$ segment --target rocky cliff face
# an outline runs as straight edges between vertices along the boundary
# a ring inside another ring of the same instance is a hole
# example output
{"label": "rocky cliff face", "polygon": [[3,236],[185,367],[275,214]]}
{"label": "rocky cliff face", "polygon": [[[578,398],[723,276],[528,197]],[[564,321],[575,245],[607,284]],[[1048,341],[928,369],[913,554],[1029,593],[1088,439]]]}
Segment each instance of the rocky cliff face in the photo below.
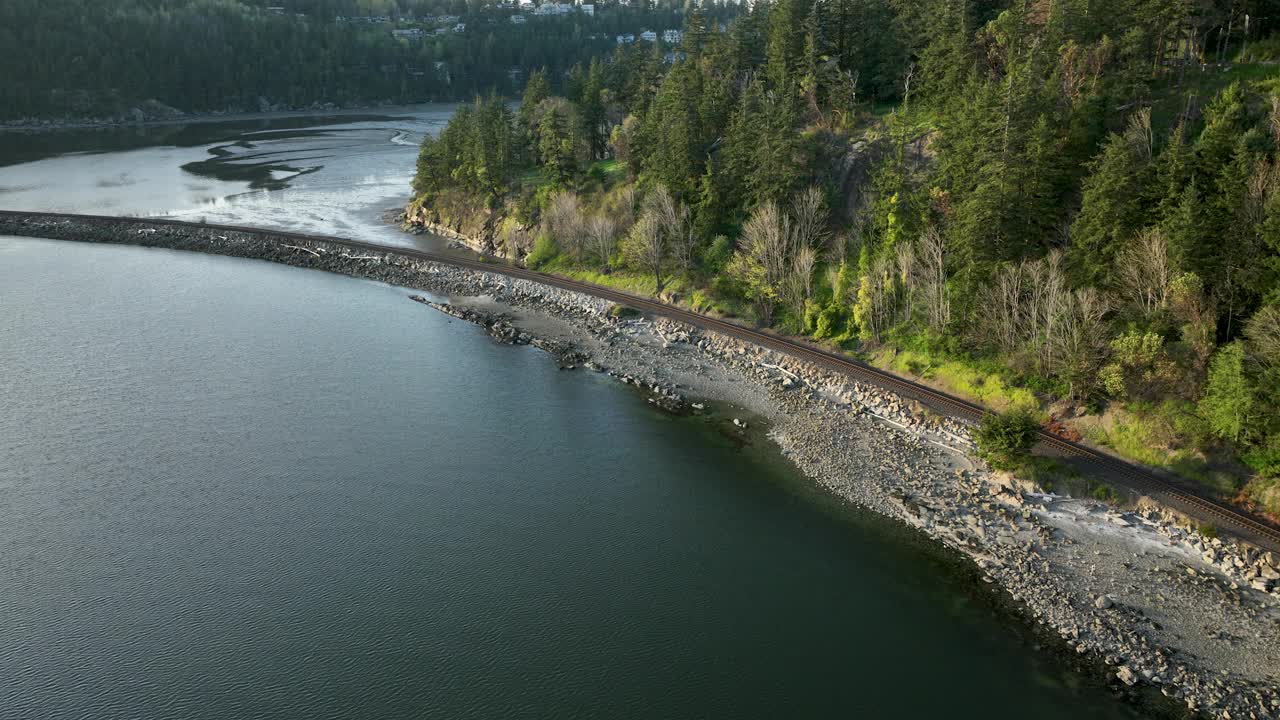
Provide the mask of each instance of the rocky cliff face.
{"label": "rocky cliff face", "polygon": [[496,254],[500,244],[497,237],[497,229],[501,220],[501,213],[491,209],[482,201],[453,194],[442,194],[428,205],[417,198],[407,206],[403,218],[403,225],[409,232],[428,232],[452,239],[478,252],[485,254]]}

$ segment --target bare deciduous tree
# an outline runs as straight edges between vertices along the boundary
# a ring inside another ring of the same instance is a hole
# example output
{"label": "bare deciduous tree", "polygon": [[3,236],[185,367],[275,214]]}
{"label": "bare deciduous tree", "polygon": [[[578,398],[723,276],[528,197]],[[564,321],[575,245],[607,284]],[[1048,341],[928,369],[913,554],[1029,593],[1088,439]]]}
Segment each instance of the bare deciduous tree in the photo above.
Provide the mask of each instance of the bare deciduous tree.
{"label": "bare deciduous tree", "polygon": [[1280,145],[1280,96],[1273,96],[1270,110],[1268,118],[1268,124],[1273,140],[1276,144]]}
{"label": "bare deciduous tree", "polygon": [[767,323],[772,320],[774,306],[783,291],[783,284],[790,268],[792,234],[789,219],[773,201],[766,201],[755,209],[743,229],[739,239],[738,249],[730,269],[743,285],[748,295],[755,303],[758,316]]}
{"label": "bare deciduous tree", "polygon": [[1267,305],[1258,310],[1249,321],[1245,331],[1250,357],[1269,372],[1280,372],[1280,307],[1273,305]]}
{"label": "bare deciduous tree", "polygon": [[906,243],[902,243],[897,248],[895,263],[898,295],[896,304],[899,314],[898,322],[910,322],[914,313],[918,282],[915,254],[912,247]]}
{"label": "bare deciduous tree", "polygon": [[1063,267],[1063,253],[1059,250],[1053,250],[1043,260],[1025,264],[1029,276],[1027,285],[1032,300],[1026,320],[1029,324],[1025,337],[1037,347],[1037,366],[1043,372],[1052,372],[1055,365],[1057,346],[1053,339],[1058,331],[1059,316],[1070,292]]}
{"label": "bare deciduous tree", "polygon": [[1250,229],[1257,227],[1265,220],[1267,203],[1280,189],[1280,168],[1265,160],[1259,160],[1255,166],[1247,183],[1245,195],[1237,211],[1237,216],[1245,228]]}
{"label": "bare deciduous tree", "polygon": [[916,246],[916,259],[919,291],[924,303],[927,326],[935,332],[943,332],[950,322],[950,305],[947,283],[946,243],[943,235],[936,227],[930,226],[923,233]]}
{"label": "bare deciduous tree", "polygon": [[1182,339],[1191,349],[1196,356],[1197,377],[1200,377],[1207,366],[1214,349],[1217,320],[1217,312],[1205,290],[1203,280],[1194,273],[1183,273],[1171,282],[1170,295],[1170,307],[1176,321],[1180,327]]}
{"label": "bare deciduous tree", "polygon": [[1148,319],[1168,306],[1169,288],[1172,279],[1167,240],[1162,231],[1157,228],[1148,228],[1139,232],[1117,258],[1116,274],[1118,287],[1124,298],[1142,313],[1144,318]]}
{"label": "bare deciduous tree", "polygon": [[665,186],[659,185],[645,200],[646,211],[652,212],[658,221],[662,232],[665,236],[673,258],[681,271],[687,273],[692,271],[696,258],[697,244],[689,207],[671,195]]}
{"label": "bare deciduous tree", "polygon": [[1109,347],[1108,336],[1103,322],[1107,309],[1104,298],[1093,288],[1082,288],[1065,294],[1063,303],[1056,312],[1057,320],[1055,333],[1046,340],[1054,346],[1059,368],[1055,369],[1068,383],[1071,397],[1083,397],[1097,380],[1097,371],[1106,357]]}
{"label": "bare deciduous tree", "polygon": [[678,202],[664,185],[658,184],[644,199],[644,212],[652,214],[659,223],[663,232],[670,232],[671,228],[678,223]]}
{"label": "bare deciduous tree", "polygon": [[1011,353],[1017,349],[1023,336],[1023,306],[1025,302],[1024,284],[1025,268],[1022,264],[1001,267],[985,293],[980,306],[981,318],[978,327],[988,341],[1002,352]]}
{"label": "bare deciduous tree", "polygon": [[604,212],[594,214],[588,219],[585,232],[591,253],[603,268],[607,268],[611,259],[617,250],[617,233],[616,224],[612,217]]}
{"label": "bare deciduous tree", "polygon": [[817,257],[816,251],[812,247],[802,246],[794,253],[791,271],[784,282],[784,297],[791,309],[795,318],[803,321],[808,301],[812,296],[812,279]]}
{"label": "bare deciduous tree", "polygon": [[[1060,251],[1054,250],[1043,259],[1004,266],[999,270],[982,299],[979,322],[976,328],[984,340],[1005,353],[1024,356],[1042,373],[1063,372],[1065,363],[1073,362],[1082,367],[1083,338],[1073,335],[1092,318],[1094,311],[1105,306],[1100,295],[1083,296],[1068,289]],[[1097,340],[1106,344],[1102,326],[1096,325]],[[1062,353],[1069,349],[1072,354],[1069,358]]]}
{"label": "bare deciduous tree", "polygon": [[792,210],[794,240],[796,247],[807,247],[817,250],[825,249],[830,235],[825,198],[819,189],[812,186],[796,195]]}
{"label": "bare deciduous tree", "polygon": [[623,252],[630,263],[651,272],[655,279],[655,294],[660,294],[665,286],[664,267],[667,256],[667,248],[664,234],[661,230],[660,223],[652,213],[646,211],[632,227],[623,246]]}
{"label": "bare deciduous tree", "polygon": [[791,246],[790,221],[773,201],[765,201],[753,212],[742,232],[740,249],[761,265],[764,271],[764,283],[774,289],[779,287],[787,272]]}
{"label": "bare deciduous tree", "polygon": [[1147,161],[1151,159],[1154,146],[1154,137],[1152,129],[1150,108],[1142,108],[1131,115],[1128,120],[1124,136],[1132,148],[1143,160]]}
{"label": "bare deciduous tree", "polygon": [[892,324],[895,311],[895,293],[893,267],[893,260],[884,256],[879,256],[872,263],[867,273],[861,277],[858,292],[858,301],[855,307],[855,316],[863,338],[879,344]]}
{"label": "bare deciduous tree", "polygon": [[543,216],[544,227],[556,241],[572,258],[579,259],[583,253],[585,237],[583,217],[579,201],[576,195],[570,192],[561,192],[553,195]]}
{"label": "bare deciduous tree", "polygon": [[636,218],[636,196],[634,184],[625,184],[610,192],[605,198],[604,209],[614,220],[619,228],[624,229],[629,228]]}

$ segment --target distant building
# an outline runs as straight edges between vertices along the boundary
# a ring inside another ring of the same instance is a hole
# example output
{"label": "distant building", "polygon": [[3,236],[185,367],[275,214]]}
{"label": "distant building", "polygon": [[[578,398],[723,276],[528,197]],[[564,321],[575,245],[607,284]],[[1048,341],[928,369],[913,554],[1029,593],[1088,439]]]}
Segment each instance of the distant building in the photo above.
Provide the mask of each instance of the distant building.
{"label": "distant building", "polygon": [[286,11],[285,7],[281,6],[269,6],[265,8],[267,12],[278,15],[284,15]]}
{"label": "distant building", "polygon": [[517,14],[510,17],[510,21],[512,24],[521,25],[526,23],[526,19],[524,15]]}
{"label": "distant building", "polygon": [[627,34],[623,35],[616,35],[616,41],[618,45],[625,44],[634,43],[636,38],[633,34]]}
{"label": "distant building", "polygon": [[647,42],[656,42],[658,37],[656,32],[649,30],[645,30],[640,35],[640,40]]}
{"label": "distant building", "polygon": [[464,33],[466,28],[465,23],[458,22],[453,28],[453,32],[459,34]]}
{"label": "distant building", "polygon": [[545,16],[564,15],[573,12],[573,6],[567,3],[547,2],[539,6],[535,11],[534,15]]}
{"label": "distant building", "polygon": [[589,16],[594,16],[595,10],[595,4],[581,4],[579,7],[582,12]]}
{"label": "distant building", "polygon": [[676,44],[680,42],[682,37],[682,33],[680,30],[672,29],[668,29],[663,32],[662,37],[664,42],[672,44]]}
{"label": "distant building", "polygon": [[415,39],[424,37],[427,34],[425,30],[417,28],[411,29],[394,29],[390,32],[394,37],[405,39]]}

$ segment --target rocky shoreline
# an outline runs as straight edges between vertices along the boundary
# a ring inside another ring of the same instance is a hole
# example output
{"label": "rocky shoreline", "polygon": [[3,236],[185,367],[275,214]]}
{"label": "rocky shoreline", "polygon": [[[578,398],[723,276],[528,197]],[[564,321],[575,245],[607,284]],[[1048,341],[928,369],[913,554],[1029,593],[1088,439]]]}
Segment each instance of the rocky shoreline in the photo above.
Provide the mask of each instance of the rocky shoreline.
{"label": "rocky shoreline", "polygon": [[972,561],[984,581],[1001,590],[1019,612],[1081,656],[1105,663],[1112,685],[1123,694],[1153,688],[1201,717],[1280,719],[1280,557],[1228,540],[1202,537],[1183,519],[1144,500],[1125,508],[1050,494],[1009,476],[990,472],[970,457],[969,431],[962,423],[928,414],[896,396],[763,348],[678,323],[620,313],[608,301],[529,281],[317,241],[177,226],[48,218],[20,219],[0,215],[0,234],[132,244],[261,259],[368,278],[437,295],[414,300],[482,327],[501,342],[537,345],[551,354],[564,370],[580,368],[607,373],[643,390],[654,403],[673,413],[706,412],[709,404],[744,428],[748,417],[764,420],[769,436],[802,472],[838,497],[900,520]]}

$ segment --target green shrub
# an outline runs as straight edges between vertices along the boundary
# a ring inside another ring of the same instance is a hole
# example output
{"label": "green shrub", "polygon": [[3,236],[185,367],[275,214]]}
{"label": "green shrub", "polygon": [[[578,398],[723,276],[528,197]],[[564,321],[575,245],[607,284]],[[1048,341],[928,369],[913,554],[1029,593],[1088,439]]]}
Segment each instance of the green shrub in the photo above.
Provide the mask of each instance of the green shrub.
{"label": "green shrub", "polygon": [[819,339],[833,338],[842,334],[847,326],[848,315],[844,308],[838,304],[833,302],[821,310],[814,323],[814,338]]}
{"label": "green shrub", "polygon": [[1280,478],[1259,476],[1250,480],[1245,488],[1247,494],[1264,512],[1280,517]]}
{"label": "green shrub", "polygon": [[1039,426],[1035,418],[1028,412],[1019,410],[998,414],[991,414],[984,417],[975,433],[975,438],[980,456],[997,469],[1010,469],[1025,461],[1036,441],[1036,436]]}
{"label": "green shrub", "polygon": [[713,300],[707,291],[701,288],[695,288],[691,293],[688,300],[689,307],[697,312],[706,312],[713,308],[714,304]]}
{"label": "green shrub", "polygon": [[1111,504],[1117,503],[1120,499],[1120,495],[1112,486],[1105,484],[1099,484],[1092,490],[1092,496],[1097,500]]}
{"label": "green shrub", "polygon": [[1244,457],[1245,462],[1262,477],[1269,478],[1280,478],[1280,435],[1271,438],[1266,445],[1252,449]]}
{"label": "green shrub", "polygon": [[559,248],[554,239],[549,235],[544,233],[538,236],[535,242],[533,249],[526,258],[526,266],[533,269],[538,269],[552,260],[559,255]]}
{"label": "green shrub", "polygon": [[1205,419],[1211,431],[1221,438],[1235,442],[1245,440],[1252,430],[1256,407],[1255,394],[1245,370],[1246,358],[1243,343],[1236,342],[1223,347],[1214,355],[1210,365],[1205,393],[1199,405],[1200,413]]}
{"label": "green shrub", "polygon": [[703,268],[709,274],[714,276],[721,274],[732,258],[734,251],[734,242],[724,235],[716,235],[703,252]]}
{"label": "green shrub", "polygon": [[1208,539],[1212,539],[1218,537],[1218,530],[1214,525],[1207,523],[1201,523],[1196,527],[1196,531],[1202,536]]}

